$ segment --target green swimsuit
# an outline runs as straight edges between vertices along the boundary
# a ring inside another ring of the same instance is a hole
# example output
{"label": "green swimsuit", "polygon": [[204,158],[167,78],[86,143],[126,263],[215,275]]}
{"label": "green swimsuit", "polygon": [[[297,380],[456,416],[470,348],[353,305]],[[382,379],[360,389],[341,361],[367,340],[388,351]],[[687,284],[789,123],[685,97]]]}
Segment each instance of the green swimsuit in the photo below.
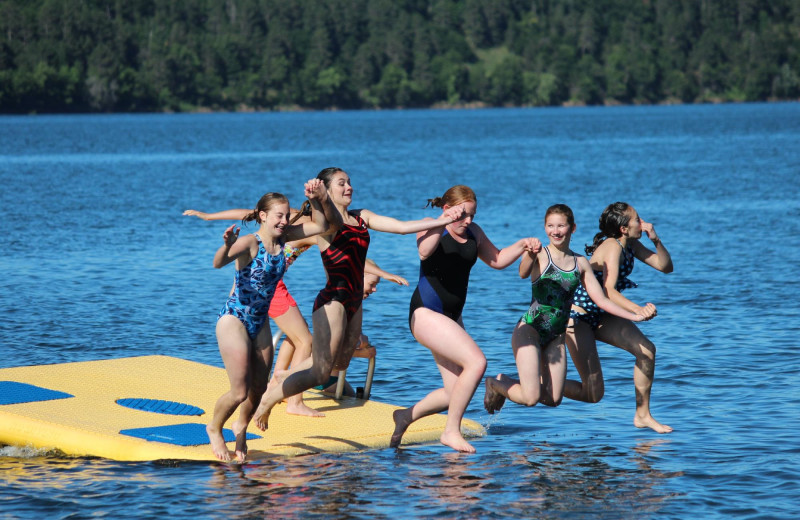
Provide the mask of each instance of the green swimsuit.
{"label": "green swimsuit", "polygon": [[573,295],[580,283],[580,273],[577,262],[577,256],[573,255],[576,264],[572,270],[564,271],[554,264],[547,247],[545,247],[548,257],[549,263],[538,279],[532,282],[532,302],[528,310],[522,317],[520,321],[532,326],[538,333],[540,337],[540,346],[545,347],[554,339],[565,332],[567,323],[570,317],[570,311]]}

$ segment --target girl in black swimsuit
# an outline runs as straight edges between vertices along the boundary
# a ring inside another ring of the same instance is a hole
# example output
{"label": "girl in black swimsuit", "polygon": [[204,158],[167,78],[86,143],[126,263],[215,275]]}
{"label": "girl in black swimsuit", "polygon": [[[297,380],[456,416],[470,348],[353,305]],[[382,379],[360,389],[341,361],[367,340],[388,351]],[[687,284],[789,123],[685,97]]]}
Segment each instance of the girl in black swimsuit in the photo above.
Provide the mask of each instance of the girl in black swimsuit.
{"label": "girl in black swimsuit", "polygon": [[432,352],[442,377],[443,386],[433,391],[412,407],[394,412],[395,429],[390,444],[393,448],[399,446],[403,435],[411,423],[422,417],[447,410],[447,421],[440,442],[458,451],[473,453],[475,448],[465,440],[460,429],[464,413],[486,369],[486,359],[478,346],[463,328],[461,314],[467,293],[470,270],[478,258],[494,269],[502,269],[512,264],[527,250],[538,251],[541,245],[537,238],[524,238],[501,250],[497,249],[473,220],[477,206],[475,194],[468,186],[458,185],[447,190],[443,196],[428,201],[434,207],[442,207],[445,211],[455,206],[464,205],[465,217],[442,228],[437,228],[417,233],[417,242],[421,263],[419,284],[411,300],[409,320],[411,331],[415,338]]}

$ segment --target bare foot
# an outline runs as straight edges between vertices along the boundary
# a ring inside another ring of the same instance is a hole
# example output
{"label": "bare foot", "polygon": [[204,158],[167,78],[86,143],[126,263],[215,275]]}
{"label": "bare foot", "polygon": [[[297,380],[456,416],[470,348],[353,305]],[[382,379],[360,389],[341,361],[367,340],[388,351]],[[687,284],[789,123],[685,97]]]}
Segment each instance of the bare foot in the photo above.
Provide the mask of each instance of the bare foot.
{"label": "bare foot", "polygon": [[634,425],[638,428],[645,428],[649,427],[658,433],[671,433],[673,430],[673,428],[667,425],[662,424],[657,421],[650,415],[646,416],[648,417],[642,418],[635,416],[633,421]]}
{"label": "bare foot", "polygon": [[254,415],[255,423],[258,429],[265,431],[268,427],[268,423],[269,417],[271,410],[266,407],[263,402],[262,402],[255,411]]}
{"label": "bare foot", "polygon": [[454,449],[460,452],[469,453],[475,453],[476,449],[464,439],[460,432],[454,433],[444,432],[439,439],[441,443]]}
{"label": "bare foot", "polygon": [[225,462],[229,462],[231,459],[230,455],[223,437],[221,431],[212,429],[211,425],[207,425],[206,430],[209,437],[213,453],[218,460]]}
{"label": "bare foot", "polygon": [[[493,414],[501,409],[505,402],[506,398],[505,396],[495,391],[493,387],[493,380],[491,377],[487,377],[485,381],[485,387],[484,406],[488,413]],[[496,380],[501,380],[504,375],[500,374],[496,377]]]}
{"label": "bare foot", "polygon": [[243,463],[246,458],[248,449],[246,439],[247,431],[247,424],[243,424],[238,420],[232,425],[232,429],[236,437],[235,454],[237,461]]}
{"label": "bare foot", "polygon": [[390,447],[395,448],[399,447],[401,443],[403,435],[411,423],[411,409],[398,409],[393,412],[393,419],[395,423],[395,429],[390,440]]}
{"label": "bare foot", "polygon": [[294,415],[313,417],[325,417],[325,414],[314,409],[306,405],[302,399],[297,396],[287,399],[286,413]]}

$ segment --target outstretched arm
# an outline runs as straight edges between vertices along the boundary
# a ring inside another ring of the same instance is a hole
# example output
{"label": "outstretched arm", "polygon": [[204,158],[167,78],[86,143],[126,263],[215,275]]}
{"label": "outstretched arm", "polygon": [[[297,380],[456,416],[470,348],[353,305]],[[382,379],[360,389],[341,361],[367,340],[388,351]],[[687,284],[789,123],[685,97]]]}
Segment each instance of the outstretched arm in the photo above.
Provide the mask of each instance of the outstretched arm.
{"label": "outstretched arm", "polygon": [[632,245],[635,257],[661,272],[670,274],[673,270],[673,265],[671,256],[656,233],[653,224],[641,220],[642,231],[646,233],[655,246],[656,251],[654,252],[647,248],[637,239]]}
{"label": "outstretched arm", "polygon": [[382,269],[376,265],[370,262],[366,262],[365,267],[365,273],[374,275],[400,285],[408,286],[409,285],[408,281],[404,278],[400,276],[386,271]]}
{"label": "outstretched arm", "polygon": [[184,211],[182,215],[191,216],[195,216],[207,221],[212,220],[241,220],[251,213],[252,213],[253,209],[231,209],[213,213],[207,213],[190,209]]}
{"label": "outstretched arm", "polygon": [[577,256],[581,277],[581,281],[589,296],[601,309],[616,316],[636,322],[643,321],[647,319],[645,315],[631,312],[616,304],[606,296],[601,286],[594,276],[590,265],[584,256]]}
{"label": "outstretched arm", "polygon": [[541,250],[541,242],[536,238],[531,237],[521,239],[514,243],[502,249],[498,249],[489,239],[477,224],[472,224],[470,228],[476,236],[478,243],[478,255],[486,264],[495,269],[502,269],[509,266],[519,258],[524,252],[529,251],[537,253]]}
{"label": "outstretched arm", "polygon": [[452,208],[445,209],[439,217],[435,219],[428,218],[419,220],[403,221],[390,217],[377,214],[368,210],[362,210],[360,215],[370,229],[374,230],[402,235],[421,232],[443,227],[461,218],[464,213],[463,208],[463,204]]}

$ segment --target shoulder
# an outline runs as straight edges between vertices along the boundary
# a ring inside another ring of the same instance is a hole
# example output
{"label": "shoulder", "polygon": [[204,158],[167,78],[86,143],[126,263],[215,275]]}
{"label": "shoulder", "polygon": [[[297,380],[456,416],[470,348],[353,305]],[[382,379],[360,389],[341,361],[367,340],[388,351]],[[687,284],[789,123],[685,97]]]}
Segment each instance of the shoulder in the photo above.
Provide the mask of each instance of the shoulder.
{"label": "shoulder", "polygon": [[369,224],[370,218],[375,216],[375,213],[369,210],[365,209],[356,209],[352,210],[348,210],[347,213],[349,216],[354,217],[360,225],[362,222],[368,226]]}
{"label": "shoulder", "polygon": [[623,250],[620,244],[615,239],[607,238],[596,248],[592,255],[593,260],[599,260],[607,258],[617,257],[621,254]]}
{"label": "shoulder", "polygon": [[484,240],[487,238],[485,233],[479,225],[475,223],[470,223],[467,229],[467,233],[480,244]]}

